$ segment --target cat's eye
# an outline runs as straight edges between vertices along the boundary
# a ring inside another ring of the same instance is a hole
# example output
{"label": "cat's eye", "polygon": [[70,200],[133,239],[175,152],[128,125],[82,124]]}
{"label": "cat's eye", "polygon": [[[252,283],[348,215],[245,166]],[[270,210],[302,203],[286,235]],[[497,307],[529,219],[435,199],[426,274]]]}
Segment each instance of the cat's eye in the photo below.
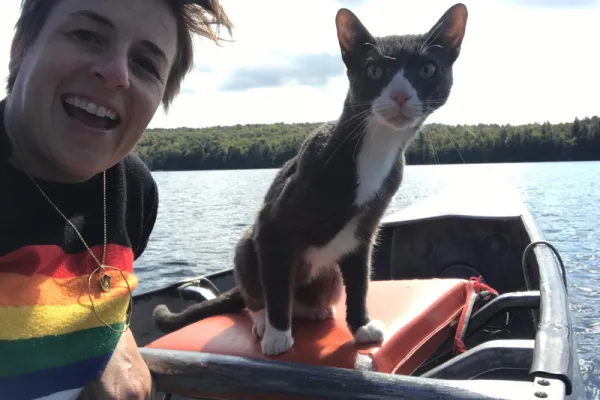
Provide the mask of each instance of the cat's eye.
{"label": "cat's eye", "polygon": [[370,79],[377,80],[381,78],[383,74],[383,69],[380,67],[373,65],[369,65],[367,68],[367,75]]}
{"label": "cat's eye", "polygon": [[431,63],[426,63],[419,69],[418,73],[421,78],[428,79],[432,78],[436,74],[437,70],[437,66],[435,64]]}

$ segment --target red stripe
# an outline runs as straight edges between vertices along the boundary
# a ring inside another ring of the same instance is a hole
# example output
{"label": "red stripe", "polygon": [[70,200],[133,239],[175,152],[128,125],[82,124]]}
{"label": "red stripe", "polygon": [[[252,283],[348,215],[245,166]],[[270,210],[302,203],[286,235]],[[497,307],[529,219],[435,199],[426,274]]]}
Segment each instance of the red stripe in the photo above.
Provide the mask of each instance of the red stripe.
{"label": "red stripe", "polygon": [[[65,253],[61,248],[55,245],[33,245],[20,248],[4,256],[0,256],[0,273],[14,273],[29,276],[37,274],[61,278],[68,278],[88,274],[97,268],[97,264],[87,250],[76,254]],[[114,244],[107,244],[105,264],[132,273],[133,267],[134,254],[130,248]],[[102,258],[103,244],[90,248],[100,262]]]}

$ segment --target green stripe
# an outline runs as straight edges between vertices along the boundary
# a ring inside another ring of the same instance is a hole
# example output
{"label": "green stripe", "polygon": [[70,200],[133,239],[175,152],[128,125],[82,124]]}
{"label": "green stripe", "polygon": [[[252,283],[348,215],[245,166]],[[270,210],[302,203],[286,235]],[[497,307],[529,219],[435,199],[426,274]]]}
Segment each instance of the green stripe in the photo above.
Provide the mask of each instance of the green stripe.
{"label": "green stripe", "polygon": [[[0,340],[0,377],[29,373],[36,371],[68,365],[82,360],[107,354],[113,351],[121,336],[121,332],[116,332],[106,327],[102,326],[58,336],[49,336],[38,338],[19,340]],[[124,328],[124,323],[117,323],[110,327],[120,330]]]}

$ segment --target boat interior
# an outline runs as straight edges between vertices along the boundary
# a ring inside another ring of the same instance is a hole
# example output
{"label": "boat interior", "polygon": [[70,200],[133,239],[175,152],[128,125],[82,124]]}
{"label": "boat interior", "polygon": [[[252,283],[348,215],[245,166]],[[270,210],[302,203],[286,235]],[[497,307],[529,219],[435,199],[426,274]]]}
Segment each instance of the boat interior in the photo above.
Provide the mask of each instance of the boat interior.
{"label": "boat interior", "polygon": [[373,273],[367,300],[370,316],[385,323],[385,335],[382,343],[356,345],[346,326],[344,298],[336,307],[336,317],[323,321],[293,320],[294,347],[281,356],[266,356],[262,354],[259,340],[252,336],[252,320],[243,312],[211,317],[166,334],[157,329],[151,317],[155,305],[166,304],[171,310],[178,311],[191,304],[212,298],[234,286],[232,270],[187,280],[158,289],[135,295],[131,328],[156,381],[157,391],[166,399],[376,399],[537,399],[560,399],[579,398],[580,376],[577,354],[571,331],[564,266],[553,246],[545,242],[532,217],[520,201],[493,201],[493,197],[475,198],[462,194],[441,194],[385,218],[381,225],[378,242],[372,258]]}

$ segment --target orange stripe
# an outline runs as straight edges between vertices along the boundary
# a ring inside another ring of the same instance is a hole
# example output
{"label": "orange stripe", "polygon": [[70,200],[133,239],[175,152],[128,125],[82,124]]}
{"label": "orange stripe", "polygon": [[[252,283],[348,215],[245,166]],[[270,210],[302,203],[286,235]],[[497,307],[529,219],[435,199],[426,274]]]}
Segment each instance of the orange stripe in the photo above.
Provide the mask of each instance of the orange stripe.
{"label": "orange stripe", "polygon": [[[97,268],[97,264],[87,250],[74,254],[67,253],[57,245],[34,245],[22,247],[12,252],[0,257],[0,273],[14,273],[26,276],[43,275],[59,278],[66,278],[87,275]],[[114,244],[107,244],[105,263],[131,273],[133,269],[134,254],[130,248]],[[98,260],[102,260],[103,245],[90,248]]]}
{"label": "orange stripe", "polygon": [[[29,277],[13,273],[0,273],[0,307],[12,307],[42,305],[69,305],[73,304],[90,305],[88,286],[88,275],[69,278],[53,278],[43,275],[36,275]],[[128,295],[127,285],[119,271],[107,269],[107,274],[111,276],[111,291],[103,292],[99,286],[97,273],[94,274],[90,285],[92,298],[95,304],[123,295]],[[134,290],[138,283],[136,276],[127,272],[123,272],[132,291]]]}

